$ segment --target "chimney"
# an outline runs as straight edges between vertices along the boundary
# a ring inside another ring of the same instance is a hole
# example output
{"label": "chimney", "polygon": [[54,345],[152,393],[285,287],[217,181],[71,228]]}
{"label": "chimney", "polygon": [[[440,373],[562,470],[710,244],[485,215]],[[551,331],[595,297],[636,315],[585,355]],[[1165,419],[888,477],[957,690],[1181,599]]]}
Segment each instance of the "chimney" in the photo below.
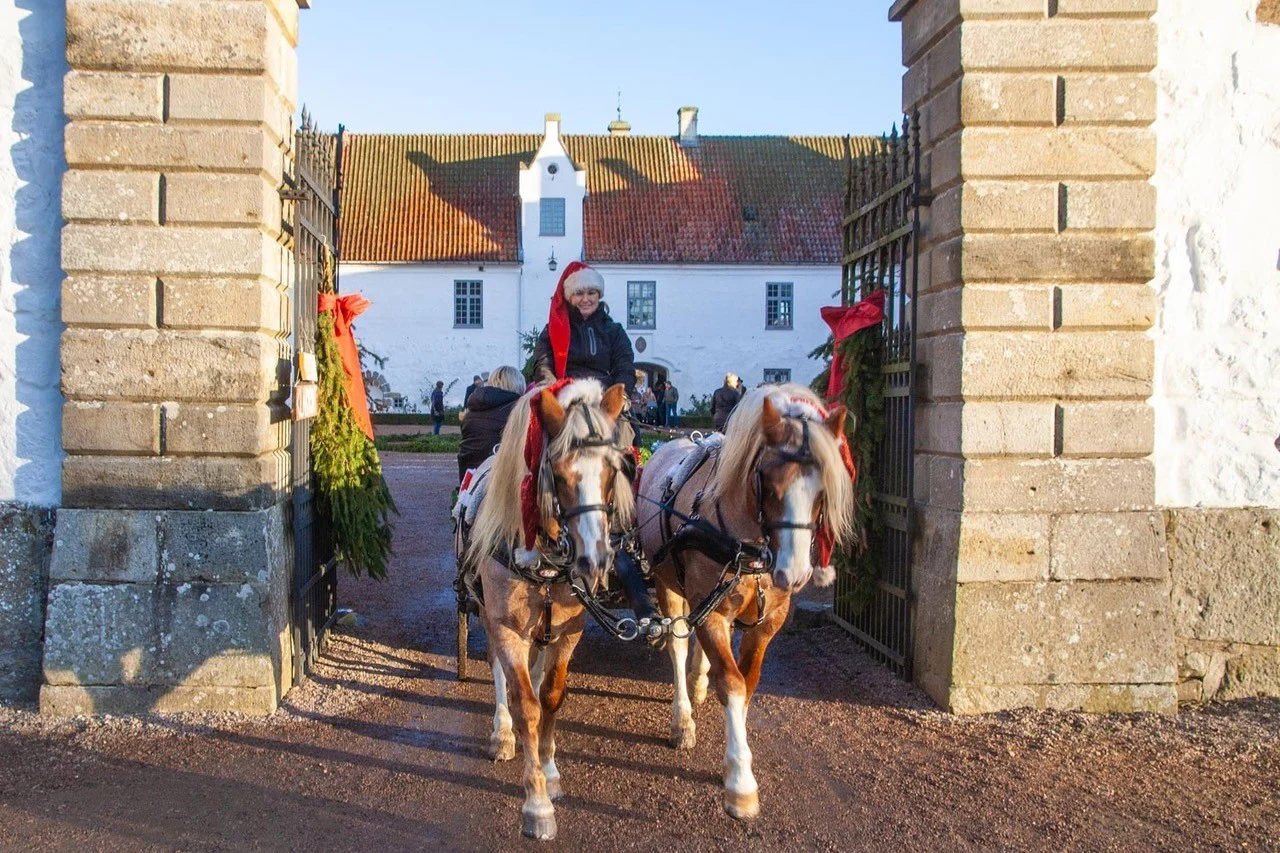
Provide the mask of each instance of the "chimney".
{"label": "chimney", "polygon": [[544,138],[549,139],[554,138],[558,139],[560,135],[560,129],[561,117],[559,113],[546,113],[544,116]]}
{"label": "chimney", "polygon": [[698,108],[689,106],[679,108],[678,112],[679,120],[679,145],[684,146],[698,146],[697,120]]}
{"label": "chimney", "polygon": [[628,122],[620,120],[610,121],[608,127],[608,131],[611,136],[630,136],[631,125]]}

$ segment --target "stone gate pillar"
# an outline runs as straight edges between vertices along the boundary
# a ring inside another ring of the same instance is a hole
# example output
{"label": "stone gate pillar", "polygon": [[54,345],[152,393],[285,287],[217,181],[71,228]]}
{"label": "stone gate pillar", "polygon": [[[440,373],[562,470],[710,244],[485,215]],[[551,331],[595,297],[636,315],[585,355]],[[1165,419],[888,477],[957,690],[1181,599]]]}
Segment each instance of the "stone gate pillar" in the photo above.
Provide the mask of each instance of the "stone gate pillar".
{"label": "stone gate pillar", "polygon": [[151,709],[271,711],[289,685],[288,550],[285,538],[290,350],[289,254],[283,244],[279,187],[292,144],[290,119],[296,102],[297,0],[67,0],[66,156],[69,168],[64,180],[62,385],[66,400],[63,416],[63,509],[58,510],[45,633],[43,712],[128,713]]}
{"label": "stone gate pillar", "polygon": [[1173,642],[1162,516],[1153,511],[1152,341],[1155,192],[1149,181],[1155,168],[1155,0],[897,0],[889,13],[903,28],[905,109],[920,109],[926,181],[931,193],[919,282],[919,352],[922,379],[918,426],[917,492],[922,502],[920,539],[916,544],[916,670],[918,682],[942,705],[963,713],[1023,706],[1121,710],[1173,710],[1176,706]]}

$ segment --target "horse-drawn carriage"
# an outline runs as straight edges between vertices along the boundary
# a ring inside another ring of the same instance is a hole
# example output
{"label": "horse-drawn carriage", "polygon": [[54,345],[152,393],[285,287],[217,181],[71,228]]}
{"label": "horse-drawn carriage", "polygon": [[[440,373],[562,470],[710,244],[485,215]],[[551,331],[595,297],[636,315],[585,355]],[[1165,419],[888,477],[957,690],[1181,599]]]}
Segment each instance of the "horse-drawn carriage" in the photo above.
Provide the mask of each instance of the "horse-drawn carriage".
{"label": "horse-drawn carriage", "polygon": [[[673,666],[672,746],[689,749],[696,743],[692,704],[704,701],[711,676],[727,723],[724,808],[735,818],[752,818],[760,808],[746,735],[746,708],[758,682],[765,649],[788,615],[790,595],[806,585],[816,570],[828,579],[831,547],[851,534],[852,472],[844,442],[844,410],[827,411],[811,390],[792,385],[753,390],[738,406],[724,436],[669,441],[653,454],[635,492],[626,459],[632,442],[623,385],[604,389],[593,379],[536,389],[516,403],[496,454],[461,491],[455,514],[458,555],[458,675],[465,679],[469,615],[478,615],[485,626],[497,700],[489,752],[496,761],[515,758],[517,732],[525,754],[522,832],[544,840],[556,835],[553,801],[561,794],[560,772],[555,763],[555,718],[564,696],[568,662],[583,632],[588,613],[619,640],[661,634]],[[607,595],[611,566],[619,549],[632,549],[647,559],[663,618],[645,625],[614,613]],[[744,632],[737,657],[731,648],[734,627]],[[685,683],[693,637],[692,683]]]}

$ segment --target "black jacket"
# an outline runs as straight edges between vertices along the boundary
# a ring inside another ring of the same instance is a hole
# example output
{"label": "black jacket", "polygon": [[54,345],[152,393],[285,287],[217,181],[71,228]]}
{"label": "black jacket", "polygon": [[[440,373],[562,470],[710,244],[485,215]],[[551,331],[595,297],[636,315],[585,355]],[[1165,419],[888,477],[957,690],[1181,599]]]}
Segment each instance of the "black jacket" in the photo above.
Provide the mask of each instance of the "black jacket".
{"label": "black jacket", "polygon": [[461,423],[461,443],[458,455],[459,479],[464,475],[467,469],[479,466],[492,452],[494,447],[499,441],[506,422],[520,394],[488,385],[476,389],[469,398],[466,414]]}
{"label": "black jacket", "polygon": [[[569,306],[570,339],[568,356],[566,362],[566,373],[569,378],[596,378],[606,387],[619,383],[624,384],[629,395],[635,384],[634,356],[630,340],[622,326],[610,318],[603,306],[584,319],[575,307]],[[555,363],[549,339],[549,328],[543,328],[534,348],[535,365],[534,380],[539,383],[552,382],[561,377],[555,375]]]}
{"label": "black jacket", "polygon": [[731,413],[741,399],[741,395],[735,388],[725,385],[713,392],[711,403],[711,410],[714,426],[717,431],[722,431]]}

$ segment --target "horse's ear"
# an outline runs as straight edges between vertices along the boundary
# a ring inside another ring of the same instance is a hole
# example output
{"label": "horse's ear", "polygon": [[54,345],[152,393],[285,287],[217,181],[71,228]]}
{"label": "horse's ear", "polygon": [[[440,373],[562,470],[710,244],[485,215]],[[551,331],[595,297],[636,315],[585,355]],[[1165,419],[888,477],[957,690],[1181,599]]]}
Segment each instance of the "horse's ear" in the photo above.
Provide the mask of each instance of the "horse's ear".
{"label": "horse's ear", "polygon": [[539,404],[542,424],[548,435],[553,438],[559,435],[564,427],[566,419],[565,411],[554,394],[548,389],[544,389],[541,393]]}
{"label": "horse's ear", "polygon": [[770,399],[766,396],[763,402],[760,421],[761,429],[768,443],[774,445],[782,443],[785,439],[786,433],[784,422],[781,415]]}
{"label": "horse's ear", "polygon": [[830,407],[828,416],[825,420],[825,425],[835,438],[839,439],[843,437],[847,414],[847,410],[842,404],[835,404]]}
{"label": "horse's ear", "polygon": [[626,402],[626,388],[622,383],[611,385],[604,393],[602,398],[601,407],[610,420],[616,421]]}

